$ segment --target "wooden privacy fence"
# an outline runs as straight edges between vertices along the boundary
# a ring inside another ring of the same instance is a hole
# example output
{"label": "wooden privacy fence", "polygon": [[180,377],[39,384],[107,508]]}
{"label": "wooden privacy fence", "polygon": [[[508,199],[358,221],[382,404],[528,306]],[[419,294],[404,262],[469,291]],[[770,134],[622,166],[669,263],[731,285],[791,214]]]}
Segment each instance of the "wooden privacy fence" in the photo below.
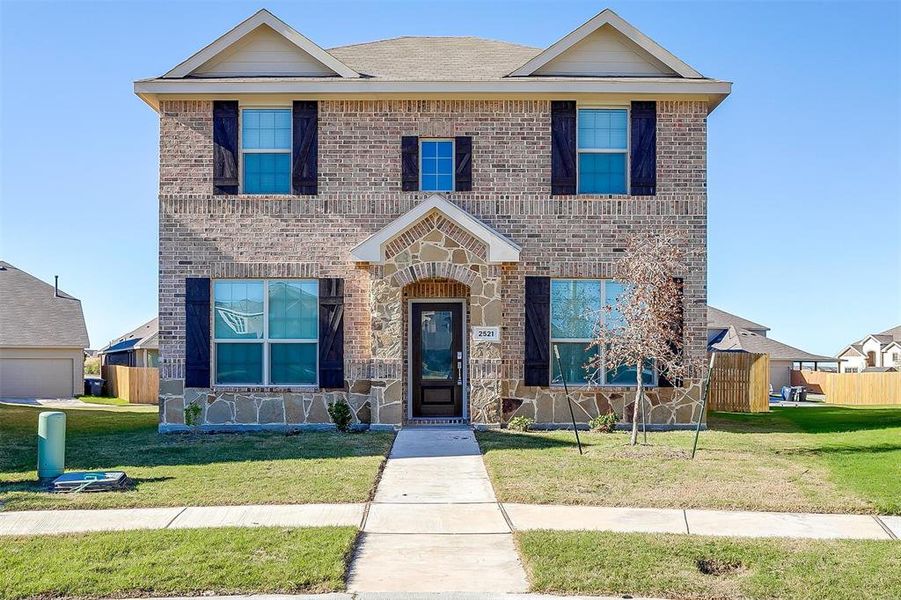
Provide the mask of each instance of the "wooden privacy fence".
{"label": "wooden privacy fence", "polygon": [[115,365],[110,366],[102,366],[102,376],[106,381],[108,393],[113,396],[126,400],[131,403],[150,404],[157,404],[159,393],[159,370],[155,368],[129,367]]}
{"label": "wooden privacy fence", "polygon": [[792,385],[803,385],[811,392],[825,394],[825,401],[829,404],[854,405],[901,405],[901,372],[845,373],[837,373],[803,370],[793,370],[791,376]]}
{"label": "wooden privacy fence", "polygon": [[717,352],[713,369],[710,376],[710,386],[708,398],[708,409],[713,410],[736,412],[767,412],[769,408],[769,355],[740,352]]}

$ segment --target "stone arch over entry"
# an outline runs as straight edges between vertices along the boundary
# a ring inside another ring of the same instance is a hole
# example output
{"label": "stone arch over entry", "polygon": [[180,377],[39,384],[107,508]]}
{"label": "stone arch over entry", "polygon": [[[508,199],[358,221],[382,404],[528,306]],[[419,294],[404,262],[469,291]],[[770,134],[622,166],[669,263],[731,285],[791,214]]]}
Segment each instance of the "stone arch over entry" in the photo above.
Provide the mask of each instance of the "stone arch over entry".
{"label": "stone arch over entry", "polygon": [[383,259],[376,263],[365,263],[370,275],[370,289],[373,422],[403,424],[407,414],[406,354],[408,350],[406,342],[407,305],[404,292],[437,281],[455,283],[466,289],[467,330],[463,332],[467,339],[468,413],[471,423],[495,424],[501,421],[501,364],[499,344],[484,342],[473,343],[470,335],[471,327],[502,325],[501,273],[499,264],[490,262],[491,244],[458,224],[436,208],[432,208],[406,228],[395,232],[394,237],[382,240],[377,250],[369,249]]}
{"label": "stone arch over entry", "polygon": [[437,279],[447,279],[459,282],[466,286],[471,286],[479,276],[478,272],[465,265],[451,264],[444,262],[424,262],[410,265],[399,270],[392,275],[392,282],[396,285],[402,287],[416,282]]}

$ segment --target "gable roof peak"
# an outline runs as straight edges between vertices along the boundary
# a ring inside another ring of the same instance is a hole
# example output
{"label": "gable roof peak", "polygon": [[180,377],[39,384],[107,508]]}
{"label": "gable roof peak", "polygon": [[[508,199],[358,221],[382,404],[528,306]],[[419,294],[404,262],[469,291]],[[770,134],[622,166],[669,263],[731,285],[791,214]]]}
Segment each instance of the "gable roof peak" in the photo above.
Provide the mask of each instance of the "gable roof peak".
{"label": "gable roof peak", "polygon": [[340,77],[347,78],[361,77],[358,73],[340,61],[266,9],[262,8],[208,45],[163,75],[162,78],[183,78],[191,76],[195,71],[219,57],[250,34],[262,28],[266,27],[278,34],[325,69]]}
{"label": "gable roof peak", "polygon": [[679,77],[694,79],[704,79],[703,75],[641,32],[609,8],[606,8],[514,71],[508,76],[515,77],[535,75],[538,70],[556,59],[603,27],[608,26],[626,38],[630,42],[635,45],[654,62],[659,63]]}
{"label": "gable roof peak", "polygon": [[351,249],[351,257],[357,262],[366,262],[383,265],[385,258],[385,246],[388,242],[409,229],[435,211],[440,213],[470,235],[486,245],[488,253],[488,263],[519,262],[521,247],[466,211],[439,194],[433,194]]}

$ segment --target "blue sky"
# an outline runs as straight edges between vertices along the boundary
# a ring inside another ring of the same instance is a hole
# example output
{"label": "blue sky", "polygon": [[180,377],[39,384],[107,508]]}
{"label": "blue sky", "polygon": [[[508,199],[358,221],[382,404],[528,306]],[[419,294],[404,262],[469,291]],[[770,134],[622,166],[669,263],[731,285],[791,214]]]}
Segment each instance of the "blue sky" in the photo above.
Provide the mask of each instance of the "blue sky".
{"label": "blue sky", "polygon": [[0,2],[2,69],[0,109],[0,257],[48,281],[58,273],[62,288],[82,299],[93,348],[155,315],[157,284],[157,115],[132,94],[132,80],[161,74],[263,6],[324,47],[403,35],[472,35],[546,47],[607,6],[706,75],[734,81],[733,94],[709,119],[709,297],[711,304],[771,326],[773,337],[814,352],[833,354],[848,342],[901,323],[901,181],[899,75],[901,71],[901,14],[898,3],[787,3],[521,2],[193,2]]}

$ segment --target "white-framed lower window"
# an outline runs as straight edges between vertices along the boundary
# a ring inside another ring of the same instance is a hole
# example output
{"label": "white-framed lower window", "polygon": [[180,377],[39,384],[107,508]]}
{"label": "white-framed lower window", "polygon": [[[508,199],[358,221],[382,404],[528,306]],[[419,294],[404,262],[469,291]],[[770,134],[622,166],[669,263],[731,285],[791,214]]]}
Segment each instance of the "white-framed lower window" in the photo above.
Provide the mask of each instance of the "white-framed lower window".
{"label": "white-framed lower window", "polygon": [[[615,369],[602,368],[598,371],[584,368],[598,356],[599,348],[592,343],[598,319],[607,319],[607,325],[614,325],[618,317],[615,308],[617,299],[624,289],[624,284],[613,280],[591,279],[553,279],[551,283],[550,330],[552,385],[562,384],[564,376],[567,384],[632,386],[636,384],[636,366],[622,366]],[[650,362],[643,370],[643,380],[646,385],[656,385],[656,376]],[[609,313],[600,310],[606,305],[615,309]],[[557,363],[554,347],[559,351],[561,366]]]}
{"label": "white-framed lower window", "polygon": [[846,367],[844,371],[846,373],[856,373],[859,371],[858,368],[854,367]]}
{"label": "white-framed lower window", "polygon": [[243,108],[241,112],[241,145],[243,194],[291,194],[292,154],[292,110],[288,108]]}
{"label": "white-framed lower window", "polygon": [[455,168],[454,147],[455,143],[453,139],[421,138],[420,143],[420,191],[447,192],[454,190],[454,178]]}
{"label": "white-framed lower window", "polygon": [[628,194],[629,152],[629,116],[627,108],[609,108],[579,107],[577,111],[577,158],[578,194]]}
{"label": "white-framed lower window", "polygon": [[318,382],[318,281],[297,279],[247,280],[215,280],[213,284],[213,318],[214,380],[217,385],[315,386]]}

